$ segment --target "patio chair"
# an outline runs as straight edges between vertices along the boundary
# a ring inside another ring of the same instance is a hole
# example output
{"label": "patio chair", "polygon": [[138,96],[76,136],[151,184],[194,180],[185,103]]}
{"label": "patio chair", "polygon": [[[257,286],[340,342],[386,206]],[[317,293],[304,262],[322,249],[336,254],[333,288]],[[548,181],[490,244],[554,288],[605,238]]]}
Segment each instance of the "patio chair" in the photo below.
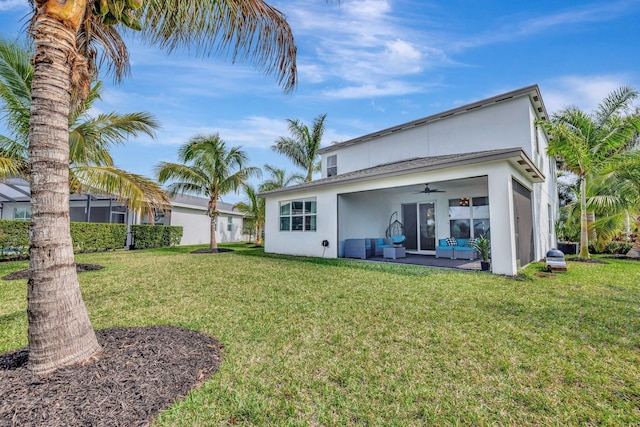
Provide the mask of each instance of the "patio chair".
{"label": "patio chair", "polygon": [[393,246],[393,244],[391,240],[387,238],[373,238],[372,240],[371,238],[374,254],[376,256],[383,256],[383,252],[385,248],[389,248]]}
{"label": "patio chair", "polygon": [[346,239],[344,247],[344,258],[354,258],[365,259],[372,256],[372,246],[371,239]]}

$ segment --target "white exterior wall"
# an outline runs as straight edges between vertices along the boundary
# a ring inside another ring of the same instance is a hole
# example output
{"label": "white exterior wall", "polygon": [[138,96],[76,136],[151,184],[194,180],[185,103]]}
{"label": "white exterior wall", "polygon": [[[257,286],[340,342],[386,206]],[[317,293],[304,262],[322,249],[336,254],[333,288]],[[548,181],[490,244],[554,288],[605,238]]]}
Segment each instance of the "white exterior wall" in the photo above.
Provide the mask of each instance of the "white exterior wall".
{"label": "white exterior wall", "polygon": [[[264,247],[266,252],[304,256],[334,258],[338,256],[337,227],[337,195],[335,189],[299,192],[292,196],[284,194],[278,197],[267,197],[266,202],[266,213],[265,238]],[[280,202],[315,198],[317,203],[317,222],[316,231],[279,231]],[[328,240],[330,245],[326,248],[322,246],[322,240]]]}
{"label": "white exterior wall", "polygon": [[[334,257],[341,256],[344,239],[352,238],[384,237],[390,216],[395,210],[400,214],[400,203],[436,202],[437,215],[437,238],[449,237],[448,202],[449,198],[488,196],[491,226],[493,272],[497,274],[517,275],[513,210],[512,179],[516,179],[530,189],[534,188],[510,161],[495,161],[486,163],[393,177],[348,184],[313,191],[309,190],[293,194],[283,194],[267,197],[267,219],[265,245],[265,252],[295,255]],[[279,227],[279,203],[285,201],[313,198],[317,200],[317,232],[280,232]],[[460,186],[458,190],[427,195],[406,193],[401,187],[429,182],[443,182],[472,178],[474,185]],[[544,219],[534,222],[534,231],[537,260],[549,247],[548,238],[549,232],[546,217],[546,198],[544,194],[539,198],[545,207]],[[324,239],[329,240],[330,245],[324,252],[321,243]],[[533,191],[532,202],[538,197]]]}
{"label": "white exterior wall", "polygon": [[434,122],[381,136],[375,139],[343,147],[327,153],[322,158],[322,176],[326,178],[326,156],[336,155],[338,175],[379,165],[412,158],[444,155],[496,149],[520,147],[534,160],[533,134],[535,116],[528,95],[510,101],[481,108],[441,119]]}
{"label": "white exterior wall", "polygon": [[[196,208],[180,206],[174,206],[171,208],[170,221],[170,226],[183,226],[183,236],[179,245],[210,244],[210,218],[206,213],[206,208]],[[243,237],[242,232],[242,216],[235,214],[229,214],[222,211],[218,218],[218,226],[216,229],[216,235],[217,243],[234,242],[242,241]],[[227,232],[227,217],[232,215],[232,230]]]}

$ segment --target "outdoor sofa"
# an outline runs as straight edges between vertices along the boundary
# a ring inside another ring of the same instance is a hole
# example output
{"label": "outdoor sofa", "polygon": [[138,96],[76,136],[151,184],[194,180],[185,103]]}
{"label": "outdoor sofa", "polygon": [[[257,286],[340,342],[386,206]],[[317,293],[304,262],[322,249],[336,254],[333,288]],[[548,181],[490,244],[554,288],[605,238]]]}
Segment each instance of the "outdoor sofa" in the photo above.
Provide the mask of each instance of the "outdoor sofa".
{"label": "outdoor sofa", "polygon": [[439,239],[439,243],[436,247],[436,258],[464,259],[471,260],[477,259],[479,255],[478,251],[474,248],[475,239],[449,238]]}

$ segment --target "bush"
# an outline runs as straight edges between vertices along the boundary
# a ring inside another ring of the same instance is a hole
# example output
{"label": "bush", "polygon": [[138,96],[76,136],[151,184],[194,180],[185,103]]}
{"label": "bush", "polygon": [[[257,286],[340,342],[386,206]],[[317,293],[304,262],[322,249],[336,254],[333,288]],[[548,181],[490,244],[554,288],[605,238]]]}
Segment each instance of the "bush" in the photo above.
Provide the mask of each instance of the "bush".
{"label": "bush", "polygon": [[183,227],[179,226],[166,226],[144,225],[132,225],[131,228],[132,238],[133,242],[131,246],[132,249],[138,249],[173,246],[178,245],[181,240],[183,232]]}
{"label": "bush", "polygon": [[29,236],[28,232],[29,228],[29,221],[19,220],[0,220],[0,241],[1,257],[22,258],[26,257],[28,255],[29,245]]}
{"label": "bush", "polygon": [[[74,253],[104,251],[117,249],[125,247],[126,242],[126,225],[122,224],[71,222],[70,225]],[[2,251],[2,257],[21,258],[28,256],[29,244],[29,221],[19,220],[0,220],[0,247]]]}
{"label": "bush", "polygon": [[630,250],[633,245],[633,242],[619,241],[610,241],[605,244],[601,246],[596,249],[596,246],[591,243],[589,245],[589,252],[593,254],[626,254]]}
{"label": "bush", "polygon": [[71,222],[71,234],[75,253],[88,252],[104,251],[124,248],[126,244],[127,229],[125,224],[94,223],[80,222]]}

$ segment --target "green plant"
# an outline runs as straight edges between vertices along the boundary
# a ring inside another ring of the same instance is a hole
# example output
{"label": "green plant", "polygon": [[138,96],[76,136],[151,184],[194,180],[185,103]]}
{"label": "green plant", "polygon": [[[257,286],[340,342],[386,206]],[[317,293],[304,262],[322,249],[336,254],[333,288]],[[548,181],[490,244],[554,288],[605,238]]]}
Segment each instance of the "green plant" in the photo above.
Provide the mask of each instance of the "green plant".
{"label": "green plant", "polygon": [[174,246],[179,244],[183,233],[183,227],[179,226],[167,226],[145,225],[131,225],[131,231],[133,240],[132,249],[139,249]]}
{"label": "green plant", "polygon": [[483,236],[476,239],[474,245],[475,249],[479,252],[483,262],[488,262],[490,258],[490,240],[488,236]]}

